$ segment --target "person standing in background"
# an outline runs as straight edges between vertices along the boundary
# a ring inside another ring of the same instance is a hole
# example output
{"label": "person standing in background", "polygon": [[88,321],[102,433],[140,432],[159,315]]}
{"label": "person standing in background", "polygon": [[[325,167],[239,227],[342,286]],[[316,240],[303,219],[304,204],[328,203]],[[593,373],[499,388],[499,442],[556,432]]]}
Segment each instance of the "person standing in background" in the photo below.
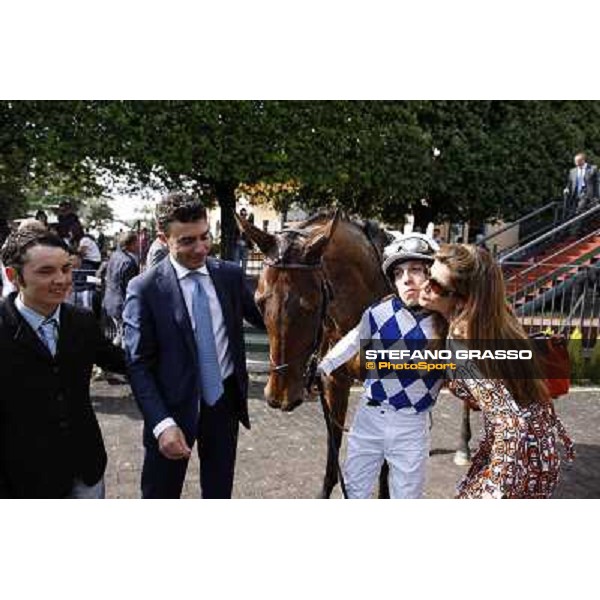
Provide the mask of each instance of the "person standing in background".
{"label": "person standing in background", "polygon": [[86,233],[81,225],[78,223],[73,226],[70,234],[70,238],[72,250],[78,256],[80,260],[73,278],[73,299],[74,303],[92,311],[99,310],[98,297],[96,293],[96,284],[87,278],[94,278],[101,265],[102,257],[98,246],[92,236]]}
{"label": "person standing in background", "polygon": [[108,261],[105,278],[105,290],[102,304],[105,311],[115,324],[117,334],[113,342],[118,346],[122,345],[123,332],[122,315],[128,282],[140,272],[136,252],[138,245],[138,237],[134,231],[121,234],[118,241],[118,247],[111,255]]}
{"label": "person standing in background", "polygon": [[575,155],[574,160],[575,166],[570,170],[566,186],[564,192],[567,203],[567,214],[570,218],[577,213],[581,213],[590,207],[591,203],[599,198],[599,182],[597,166],[588,164],[586,154],[582,152]]}
{"label": "person standing in background", "polygon": [[[252,248],[252,244],[244,232],[240,231],[237,226],[234,231],[234,254],[232,260],[241,266],[243,272],[246,273],[249,253]],[[254,215],[252,214],[248,215],[247,210],[243,207],[239,213],[239,217],[244,220],[248,220],[249,222],[254,223]]]}

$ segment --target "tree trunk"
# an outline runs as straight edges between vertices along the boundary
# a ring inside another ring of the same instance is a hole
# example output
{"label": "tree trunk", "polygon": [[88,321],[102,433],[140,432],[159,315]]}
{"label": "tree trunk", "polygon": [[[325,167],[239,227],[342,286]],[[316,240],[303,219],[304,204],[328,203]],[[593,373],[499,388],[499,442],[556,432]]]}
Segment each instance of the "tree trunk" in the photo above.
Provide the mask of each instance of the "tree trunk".
{"label": "tree trunk", "polygon": [[238,184],[231,182],[217,182],[215,185],[215,190],[221,211],[221,258],[227,260],[232,260],[235,238],[235,230],[237,227],[234,216],[236,200],[235,195],[235,190]]}

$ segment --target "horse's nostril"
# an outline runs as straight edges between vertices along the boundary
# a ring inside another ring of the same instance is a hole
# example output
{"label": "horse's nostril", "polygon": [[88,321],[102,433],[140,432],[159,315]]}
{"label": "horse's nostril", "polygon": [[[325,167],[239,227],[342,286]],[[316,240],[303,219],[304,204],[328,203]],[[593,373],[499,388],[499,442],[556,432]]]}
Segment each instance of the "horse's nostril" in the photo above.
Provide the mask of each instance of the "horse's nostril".
{"label": "horse's nostril", "polygon": [[303,397],[299,397],[294,400],[288,400],[288,402],[282,405],[281,408],[284,412],[290,412],[294,410],[296,408],[303,403]]}
{"label": "horse's nostril", "polygon": [[270,395],[265,394],[265,398],[267,402],[268,405],[272,408],[279,408],[281,404],[279,400],[275,397]]}

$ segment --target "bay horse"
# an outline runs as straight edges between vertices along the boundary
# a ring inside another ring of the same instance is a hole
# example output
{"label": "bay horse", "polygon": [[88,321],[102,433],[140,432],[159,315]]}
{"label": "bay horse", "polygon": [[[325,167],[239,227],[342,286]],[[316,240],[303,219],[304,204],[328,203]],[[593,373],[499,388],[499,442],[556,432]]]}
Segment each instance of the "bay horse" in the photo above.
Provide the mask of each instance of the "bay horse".
{"label": "bay horse", "polygon": [[[265,254],[264,266],[259,278],[255,299],[263,315],[269,339],[270,365],[269,377],[264,392],[267,403],[273,408],[291,412],[306,399],[307,364],[314,355],[320,357],[358,323],[365,309],[394,290],[381,269],[382,248],[391,240],[379,229],[378,243],[359,225],[337,213],[333,214],[319,214],[275,234],[264,232],[247,221],[238,218],[238,226]],[[324,379],[325,398],[335,427],[328,434],[328,441],[339,452],[352,382],[359,374],[357,357]],[[329,452],[320,498],[329,498],[338,478],[335,453]],[[386,474],[384,470],[381,480],[382,484]]]}

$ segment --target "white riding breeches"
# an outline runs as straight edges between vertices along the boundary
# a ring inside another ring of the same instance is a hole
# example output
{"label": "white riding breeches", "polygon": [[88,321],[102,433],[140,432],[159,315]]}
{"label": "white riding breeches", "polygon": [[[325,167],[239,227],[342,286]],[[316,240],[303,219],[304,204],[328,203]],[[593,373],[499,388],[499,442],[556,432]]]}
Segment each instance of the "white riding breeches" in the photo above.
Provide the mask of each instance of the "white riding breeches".
{"label": "white riding breeches", "polygon": [[426,469],[430,446],[428,410],[417,414],[395,409],[391,405],[371,406],[366,404],[367,400],[363,399],[361,405],[358,409],[348,438],[347,457],[344,470],[345,482],[349,498],[370,498],[379,475],[384,459],[388,462],[390,470],[389,477],[390,497],[394,498],[413,499],[422,497],[425,481]]}

